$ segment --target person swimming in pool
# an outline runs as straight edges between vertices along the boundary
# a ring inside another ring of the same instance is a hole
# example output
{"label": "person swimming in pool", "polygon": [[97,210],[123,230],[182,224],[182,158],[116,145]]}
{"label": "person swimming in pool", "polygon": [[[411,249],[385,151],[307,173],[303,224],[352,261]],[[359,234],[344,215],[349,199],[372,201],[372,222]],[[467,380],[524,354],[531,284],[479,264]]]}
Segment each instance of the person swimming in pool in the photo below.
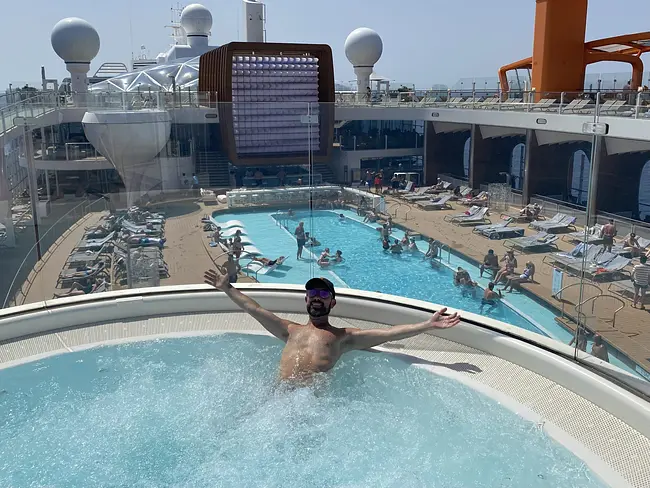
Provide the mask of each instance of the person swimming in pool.
{"label": "person swimming in pool", "polygon": [[502,298],[502,294],[500,290],[494,291],[495,284],[494,282],[490,282],[487,289],[485,289],[481,303],[481,314],[484,306],[490,306],[491,308],[497,305],[498,301]]}
{"label": "person swimming in pool", "polygon": [[412,337],[433,329],[445,329],[453,327],[461,321],[458,314],[445,315],[446,308],[441,309],[425,321],[417,324],[394,326],[381,329],[338,328],[329,324],[329,314],[336,304],[336,292],[333,284],[325,278],[311,278],[305,285],[306,292],[305,301],[309,319],[304,325],[281,318],[260,306],[257,302],[243,294],[229,283],[227,275],[215,270],[207,270],[204,276],[206,283],[222,291],[238,306],[254,318],[270,333],[285,343],[279,366],[279,376],[281,380],[300,383],[308,383],[315,374],[330,371],[343,353],[356,350],[365,350],[389,342]]}

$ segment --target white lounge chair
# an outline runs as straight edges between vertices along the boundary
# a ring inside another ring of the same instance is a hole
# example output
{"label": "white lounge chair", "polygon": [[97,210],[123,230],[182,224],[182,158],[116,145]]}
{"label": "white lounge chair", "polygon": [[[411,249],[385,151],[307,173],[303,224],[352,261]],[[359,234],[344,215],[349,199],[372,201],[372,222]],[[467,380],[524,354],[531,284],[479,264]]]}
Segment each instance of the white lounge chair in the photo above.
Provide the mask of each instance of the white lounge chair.
{"label": "white lounge chair", "polygon": [[414,185],[413,181],[408,181],[404,189],[398,190],[398,193],[402,194],[405,193],[409,193],[412,191],[413,183]]}
{"label": "white lounge chair", "polygon": [[471,232],[481,235],[490,239],[502,239],[510,236],[510,238],[523,236],[525,231],[522,227],[510,227],[509,224],[513,221],[505,221],[502,223],[496,224],[480,225],[474,228]]}
{"label": "white lounge chair", "polygon": [[532,251],[551,246],[557,248],[556,242],[559,238],[557,235],[541,232],[535,235],[511,239],[507,239],[504,243],[504,247],[511,249],[517,248],[524,252]]}
{"label": "white lounge chair", "polygon": [[423,203],[416,203],[419,207],[425,210],[435,210],[450,209],[452,208],[449,202],[453,196],[449,195],[445,195],[440,199],[436,201],[431,201]]}
{"label": "white lounge chair", "polygon": [[283,267],[288,259],[286,257],[282,263],[277,263],[271,266],[267,266],[262,263],[258,261],[252,261],[247,264],[241,268],[248,276],[248,272],[252,272],[256,275],[264,275],[275,270],[282,265]]}
{"label": "white lounge chair", "polygon": [[226,222],[221,223],[216,221],[217,220],[212,219],[213,223],[215,223],[215,224],[223,229],[227,229],[235,227],[239,227],[243,228],[244,227],[244,223],[238,220],[230,220]]}
{"label": "white lounge chair", "polygon": [[466,212],[450,215],[445,215],[444,220],[446,222],[450,222],[454,220],[454,219],[461,218],[473,215],[477,213],[482,207],[478,206],[471,206]]}
{"label": "white lounge chair", "polygon": [[457,225],[478,225],[482,223],[486,223],[491,224],[491,221],[487,217],[488,207],[481,207],[477,212],[471,215],[461,217],[451,220],[451,222]]}
{"label": "white lounge chair", "polygon": [[243,248],[242,255],[263,255],[263,253],[257,248],[253,245],[244,245]]}
{"label": "white lounge chair", "polygon": [[226,238],[235,236],[237,231],[237,230],[241,231],[241,235],[247,235],[246,229],[244,228],[231,228],[221,232],[221,236]]}

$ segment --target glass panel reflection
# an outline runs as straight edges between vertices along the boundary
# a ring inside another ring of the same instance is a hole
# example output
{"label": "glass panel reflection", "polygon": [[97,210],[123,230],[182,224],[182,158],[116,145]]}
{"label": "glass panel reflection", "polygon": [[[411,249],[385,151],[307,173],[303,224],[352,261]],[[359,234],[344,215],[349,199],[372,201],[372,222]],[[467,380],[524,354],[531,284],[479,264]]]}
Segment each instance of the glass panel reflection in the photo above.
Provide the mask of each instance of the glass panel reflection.
{"label": "glass panel reflection", "polygon": [[[595,215],[586,211],[594,168],[616,185],[602,143],[596,152],[583,136],[557,145],[545,134],[521,129],[436,126],[433,122],[338,120],[335,104],[240,101],[235,104],[213,102],[207,92],[93,93],[83,122],[30,127],[3,147],[3,207],[0,235],[7,272],[2,278],[5,307],[58,297],[132,288],[201,283],[203,269],[220,266],[236,281],[303,284],[309,277],[325,275],[339,286],[363,289],[439,303],[498,320],[575,347],[577,359],[601,358],[639,378],[648,378],[643,328],[630,325],[646,320],[641,308],[644,268],[639,268],[650,238],[643,221],[611,213],[614,196],[601,177]],[[630,199],[631,217],[643,216],[643,192]],[[550,161],[552,172],[541,171],[541,161]],[[592,163],[599,151],[605,163]],[[275,144],[265,143],[268,133],[276,139]],[[73,163],[79,170],[57,169]],[[637,164],[641,176],[647,158]],[[383,149],[373,142],[384,137]],[[616,231],[606,230],[612,218]],[[37,192],[30,192],[32,177]]]}

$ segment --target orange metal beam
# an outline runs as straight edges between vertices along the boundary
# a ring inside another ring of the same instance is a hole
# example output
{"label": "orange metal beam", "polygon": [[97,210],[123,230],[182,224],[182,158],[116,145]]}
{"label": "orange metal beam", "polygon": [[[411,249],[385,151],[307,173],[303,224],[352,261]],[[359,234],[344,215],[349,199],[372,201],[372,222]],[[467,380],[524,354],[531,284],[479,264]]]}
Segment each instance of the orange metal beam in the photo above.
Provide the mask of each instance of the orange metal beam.
{"label": "orange metal beam", "polygon": [[644,65],[641,59],[636,55],[616,53],[608,53],[590,52],[586,54],[586,65],[598,62],[605,61],[624,62],[632,65],[632,74],[631,89],[636,91],[639,86],[641,86],[643,78]]}

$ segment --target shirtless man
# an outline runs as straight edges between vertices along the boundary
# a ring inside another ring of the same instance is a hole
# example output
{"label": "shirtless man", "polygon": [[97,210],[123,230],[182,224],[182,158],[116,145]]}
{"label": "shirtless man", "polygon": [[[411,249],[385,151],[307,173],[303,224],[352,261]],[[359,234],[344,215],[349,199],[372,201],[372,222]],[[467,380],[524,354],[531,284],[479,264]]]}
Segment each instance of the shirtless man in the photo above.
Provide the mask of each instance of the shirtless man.
{"label": "shirtless man", "polygon": [[312,278],[305,285],[306,292],[305,301],[310,320],[304,325],[283,319],[264,309],[256,302],[229,284],[227,275],[209,269],[204,275],[206,283],[226,293],[233,302],[254,318],[271,334],[286,343],[280,360],[279,375],[282,380],[301,382],[308,382],[316,373],[325,372],[332,369],[342,354],[349,351],[369,349],[387,342],[413,337],[429,330],[450,328],[458,324],[460,319],[457,313],[445,316],[446,307],[437,312],[424,322],[418,324],[395,326],[383,329],[336,328],[329,324],[329,313],[336,304],[334,285],[326,278]]}

